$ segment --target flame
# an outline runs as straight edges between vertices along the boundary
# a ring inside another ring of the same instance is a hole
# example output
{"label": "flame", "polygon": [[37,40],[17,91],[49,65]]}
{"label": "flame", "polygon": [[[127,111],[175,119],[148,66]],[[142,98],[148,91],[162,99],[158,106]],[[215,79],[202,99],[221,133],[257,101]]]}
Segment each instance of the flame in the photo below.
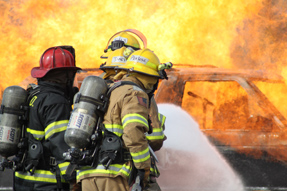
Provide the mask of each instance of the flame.
{"label": "flame", "polygon": [[[228,1],[220,0],[213,1],[207,0],[194,1],[186,0],[169,0],[165,1],[157,0],[135,1],[118,0],[104,1],[82,0],[63,0],[45,1],[23,0],[0,0],[0,13],[1,27],[0,31],[1,43],[0,61],[2,68],[0,79],[2,92],[7,86],[18,84],[30,75],[31,69],[39,64],[38,62],[42,53],[49,47],[60,45],[72,45],[76,50],[76,65],[83,68],[97,68],[103,62],[100,58],[108,40],[114,33],[125,29],[134,28],[140,31],[147,37],[148,47],[156,53],[162,62],[168,62],[197,65],[212,65],[224,68],[234,68],[269,69],[276,72],[282,72],[282,76],[287,73],[285,56],[286,50],[286,14],[285,10],[287,5],[284,0],[274,2],[270,0],[240,0],[232,0]],[[237,95],[229,95],[230,100],[233,104]]]}
{"label": "flame", "polygon": [[233,39],[233,43],[231,45],[231,56],[233,64],[238,68],[266,69],[271,70],[277,72],[282,70],[286,68],[286,60],[284,55],[286,55],[287,36],[286,35],[286,20],[287,16],[286,11],[287,6],[285,1],[281,0],[277,1],[266,0],[262,2],[261,7],[259,11],[255,12],[248,17],[243,20],[241,25],[237,26],[238,35]]}
{"label": "flame", "polygon": [[44,1],[22,0],[0,0],[1,14],[0,12],[1,26],[0,32],[1,42],[0,60],[4,68],[0,78],[2,89],[10,85],[17,84],[30,75],[31,68],[37,66],[41,54],[49,47],[57,45],[73,45],[76,50],[76,56],[77,66],[84,68],[97,67],[103,62],[99,59],[108,40],[115,32],[130,28],[134,28],[142,32],[148,38],[148,47],[158,55],[162,62],[171,61],[175,63],[183,63],[199,65],[204,64],[210,64],[222,67],[232,67],[230,52],[230,46],[238,34],[236,29],[245,18],[252,14],[256,14],[261,6],[261,1],[255,1],[251,3],[247,0],[243,1],[211,1],[207,0],[197,1],[182,0],[166,1],[155,0],[143,1],[132,1],[128,2],[123,0],[102,1],[84,0],[66,0]]}
{"label": "flame", "polygon": [[[227,145],[247,155],[258,159],[266,154],[271,155],[270,160],[282,160],[287,161],[287,155],[283,151],[287,142],[286,129],[286,123],[281,127],[273,120],[278,120],[279,112],[286,118],[287,110],[283,102],[287,94],[286,85],[282,87],[282,83],[269,83],[266,81],[256,81],[254,82],[265,97],[259,97],[262,94],[250,93],[255,90],[249,86],[243,87],[234,81],[218,81],[210,80],[202,81],[203,77],[202,75],[198,81],[185,82],[182,103],[182,108],[186,110],[197,122],[202,130],[208,135],[214,138],[222,144]],[[274,108],[270,107],[268,101],[272,102],[278,111],[274,112]],[[162,102],[160,99],[156,101]],[[277,117],[273,117],[274,113]],[[175,90],[175,87],[170,88]],[[166,95],[166,92],[161,93]],[[183,87],[177,87],[180,89]]]}

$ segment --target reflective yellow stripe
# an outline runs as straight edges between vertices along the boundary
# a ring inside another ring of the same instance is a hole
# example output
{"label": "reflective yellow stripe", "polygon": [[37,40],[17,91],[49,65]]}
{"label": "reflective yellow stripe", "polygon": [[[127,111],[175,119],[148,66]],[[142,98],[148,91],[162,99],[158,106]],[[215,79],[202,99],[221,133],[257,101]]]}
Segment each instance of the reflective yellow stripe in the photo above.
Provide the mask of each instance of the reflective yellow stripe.
{"label": "reflective yellow stripe", "polygon": [[[21,172],[19,171],[15,172],[15,176],[22,179],[34,181],[47,182],[53,183],[57,183],[57,182],[55,174],[51,173],[50,171],[40,170],[35,170],[34,174],[32,175],[31,176],[29,172]],[[63,182],[65,182],[63,178],[62,181]]]}
{"label": "reflective yellow stripe", "polygon": [[45,134],[45,132],[44,131],[29,129],[31,128],[27,128],[27,132],[33,135],[33,137],[37,140],[42,140]]}
{"label": "reflective yellow stripe", "polygon": [[148,140],[160,140],[164,139],[164,135],[160,135],[162,136],[146,136]]}
{"label": "reflective yellow stripe", "polygon": [[158,66],[157,65],[150,62],[148,62],[147,61],[146,66],[148,66],[152,68],[156,71],[158,70]]}
{"label": "reflective yellow stripe", "polygon": [[27,127],[27,132],[32,133],[30,134],[43,135],[46,133],[43,131],[35,130],[28,128]]}
{"label": "reflective yellow stripe", "polygon": [[122,137],[123,131],[123,126],[118,124],[105,124],[105,128],[111,132],[115,133],[116,135],[120,137],[121,135]]}
{"label": "reflective yellow stripe", "polygon": [[127,125],[127,124],[135,122],[140,123],[144,125],[148,128],[149,128],[148,123],[146,118],[138,114],[134,113],[135,114],[128,114],[124,116],[122,120],[123,128]]}
{"label": "reflective yellow stripe", "polygon": [[135,152],[131,152],[131,155],[134,157],[144,155],[144,154],[149,152],[149,148],[148,146],[145,150],[134,153]]}
{"label": "reflective yellow stripe", "polygon": [[29,106],[34,107],[34,105],[33,105],[37,98],[37,96],[34,96],[31,100],[29,104]]}
{"label": "reflective yellow stripe", "polygon": [[61,174],[66,174],[66,170],[70,163],[69,162],[66,162],[58,164],[59,168],[60,168]]}
{"label": "reflective yellow stripe", "polygon": [[150,167],[150,173],[155,176],[159,176],[160,174],[160,173],[157,168]]}
{"label": "reflective yellow stripe", "polygon": [[162,130],[163,129],[153,129],[153,133],[149,134],[146,134],[147,139],[150,140],[160,140],[164,139],[164,134]]}
{"label": "reflective yellow stripe", "polygon": [[69,120],[63,120],[61,121],[57,121],[50,124],[45,128],[45,139],[47,139],[52,135],[55,133],[61,132],[66,130],[67,128],[67,127]]}
{"label": "reflective yellow stripe", "polygon": [[133,153],[135,152],[130,152],[134,162],[137,163],[143,162],[149,159],[150,157],[149,149],[148,147],[144,150],[139,152]]}
{"label": "reflective yellow stripe", "polygon": [[120,173],[121,173],[127,176],[127,178],[130,174],[130,171],[131,167],[124,164],[125,165],[117,164],[111,164],[107,170],[106,170],[104,166],[100,164],[101,165],[98,165],[96,169],[92,169],[78,170],[77,173],[77,179],[79,179],[83,176],[90,174],[98,173],[101,174],[109,174],[116,175]]}

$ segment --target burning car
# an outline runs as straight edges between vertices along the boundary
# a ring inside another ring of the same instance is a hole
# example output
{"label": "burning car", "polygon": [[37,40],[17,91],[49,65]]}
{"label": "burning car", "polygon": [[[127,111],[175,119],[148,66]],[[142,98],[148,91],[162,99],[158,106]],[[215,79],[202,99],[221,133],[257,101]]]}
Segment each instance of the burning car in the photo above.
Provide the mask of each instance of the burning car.
{"label": "burning car", "polygon": [[240,176],[246,188],[257,190],[262,187],[270,189],[287,189],[287,183],[286,179],[287,171],[287,155],[286,151],[287,147],[286,125],[287,109],[286,105],[287,87],[282,76],[277,75],[262,71],[246,70],[230,70],[207,66],[199,67],[185,66],[174,68],[168,72],[169,80],[162,81],[155,96],[157,103],[171,103],[181,107],[191,115],[199,125],[199,127],[209,140],[225,158],[231,166]]}

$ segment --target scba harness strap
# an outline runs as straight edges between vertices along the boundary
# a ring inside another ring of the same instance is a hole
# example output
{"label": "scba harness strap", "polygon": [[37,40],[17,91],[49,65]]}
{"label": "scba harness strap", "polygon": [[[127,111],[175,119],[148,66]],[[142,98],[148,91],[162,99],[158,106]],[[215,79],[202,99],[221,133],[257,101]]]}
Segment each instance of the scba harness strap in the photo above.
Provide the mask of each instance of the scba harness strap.
{"label": "scba harness strap", "polygon": [[119,164],[124,163],[133,159],[129,151],[123,148],[122,138],[111,132],[106,129],[104,129],[104,136],[101,147],[100,152],[99,159],[99,163],[104,165],[106,170],[109,166],[111,164]]}
{"label": "scba harness strap", "polygon": [[76,95],[75,104],[79,103],[80,102],[87,102],[96,106],[98,111],[105,112],[105,111],[107,107],[108,99],[105,95],[101,95],[100,98],[100,100],[87,96],[84,96],[79,93],[77,94]]}
{"label": "scba harness strap", "polygon": [[17,115],[21,117],[21,116],[25,116],[26,111],[28,107],[27,107],[23,105],[21,105],[19,109],[9,108],[11,107],[6,107],[3,105],[1,105],[0,112],[0,114],[4,114],[4,113]]}

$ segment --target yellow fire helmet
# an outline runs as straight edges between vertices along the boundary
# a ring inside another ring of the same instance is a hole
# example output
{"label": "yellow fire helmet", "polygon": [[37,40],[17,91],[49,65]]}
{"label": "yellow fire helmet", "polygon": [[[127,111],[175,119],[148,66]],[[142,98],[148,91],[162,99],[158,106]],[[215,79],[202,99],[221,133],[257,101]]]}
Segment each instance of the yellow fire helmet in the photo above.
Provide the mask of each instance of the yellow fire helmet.
{"label": "yellow fire helmet", "polygon": [[136,51],[130,55],[125,65],[117,67],[119,68],[117,69],[122,69],[131,71],[132,72],[136,72],[152,76],[160,78],[162,78],[160,74],[159,73],[158,68],[160,64],[160,60],[159,59],[154,52],[147,48],[144,48],[146,49]]}
{"label": "yellow fire helmet", "polygon": [[126,29],[128,30],[121,31],[113,35],[109,40],[107,46],[104,51],[106,53],[101,56],[102,59],[107,59],[112,51],[116,50],[124,46],[126,47],[130,47],[134,50],[138,50],[142,48],[140,44],[140,43],[136,37],[137,36],[142,42],[145,49],[146,45],[146,37],[140,32],[134,29]]}
{"label": "yellow fire helmet", "polygon": [[123,47],[114,51],[111,51],[111,53],[108,58],[106,62],[101,65],[100,68],[101,70],[105,71],[105,69],[112,69],[116,67],[120,67],[124,65],[126,63],[127,59],[134,51],[134,50],[129,47]]}

